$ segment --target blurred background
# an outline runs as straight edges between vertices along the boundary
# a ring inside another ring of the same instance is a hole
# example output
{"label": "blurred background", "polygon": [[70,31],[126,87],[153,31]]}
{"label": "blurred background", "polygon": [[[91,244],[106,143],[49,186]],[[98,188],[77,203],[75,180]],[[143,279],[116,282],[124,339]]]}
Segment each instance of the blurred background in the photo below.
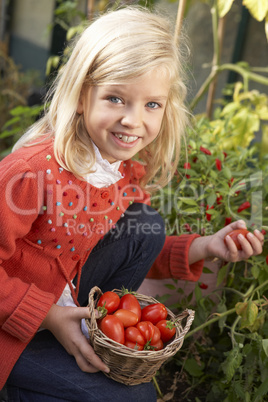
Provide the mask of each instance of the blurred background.
{"label": "blurred background", "polygon": [[[104,0],[97,0],[93,6],[92,0],[67,1],[49,0],[0,0],[0,46],[2,51],[12,59],[22,72],[32,74],[33,81],[29,90],[29,102],[35,102],[41,90],[41,96],[44,90],[43,86],[47,79],[46,74],[46,65],[48,58],[52,55],[61,55],[66,42],[66,31],[72,24],[76,24],[81,16],[79,12],[88,15],[93,8],[95,12],[101,11],[107,5]],[[251,66],[268,67],[268,49],[264,26],[264,21],[257,21],[242,4],[242,0],[235,0],[230,11],[225,17],[224,40],[222,44],[222,62],[227,63],[242,61],[248,62]],[[189,44],[191,52],[191,57],[189,61],[189,99],[191,100],[207,76],[209,65],[213,57],[213,40],[210,1],[188,1],[184,22],[184,28],[189,38]],[[179,1],[157,0],[153,4],[162,9],[175,19]],[[220,97],[222,89],[226,83],[234,81],[235,77],[227,71],[219,77],[216,96]],[[204,103],[200,102],[197,111],[203,112],[204,108]],[[66,25],[57,23],[61,17]],[[60,7],[62,12],[55,15],[55,11]]]}

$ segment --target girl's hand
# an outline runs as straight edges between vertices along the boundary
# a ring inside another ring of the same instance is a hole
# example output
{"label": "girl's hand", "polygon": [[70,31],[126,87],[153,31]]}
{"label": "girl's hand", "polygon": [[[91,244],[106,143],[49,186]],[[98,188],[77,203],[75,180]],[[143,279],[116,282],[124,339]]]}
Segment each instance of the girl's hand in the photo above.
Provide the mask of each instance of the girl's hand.
{"label": "girl's hand", "polygon": [[238,250],[233,240],[228,236],[224,239],[226,235],[235,229],[246,229],[245,222],[240,220],[229,225],[219,231],[212,236],[210,241],[208,245],[208,253],[225,261],[229,261],[233,262],[247,259],[253,255],[261,254],[264,240],[264,236],[259,230],[255,230],[253,235],[251,232],[247,234],[246,238],[242,235],[237,236],[240,244],[241,244],[242,250]]}
{"label": "girl's hand", "polygon": [[50,330],[56,338],[63,346],[70,355],[74,356],[78,365],[82,371],[92,373],[99,371],[109,372],[109,369],[96,354],[81,331],[81,320],[84,318],[90,318],[89,308],[85,307],[64,307],[53,304],[42,324],[42,328]]}
{"label": "girl's hand", "polygon": [[261,254],[264,240],[264,236],[259,230],[255,230],[253,234],[249,233],[246,238],[242,235],[239,235],[238,238],[242,248],[242,250],[238,250],[235,244],[231,238],[227,236],[226,243],[224,240],[225,236],[233,230],[238,229],[246,229],[245,221],[240,220],[230,224],[217,232],[213,235],[201,237],[194,240],[191,245],[189,252],[189,262],[190,264],[201,259],[211,259],[216,257],[226,261],[234,262],[248,259],[250,256]]}

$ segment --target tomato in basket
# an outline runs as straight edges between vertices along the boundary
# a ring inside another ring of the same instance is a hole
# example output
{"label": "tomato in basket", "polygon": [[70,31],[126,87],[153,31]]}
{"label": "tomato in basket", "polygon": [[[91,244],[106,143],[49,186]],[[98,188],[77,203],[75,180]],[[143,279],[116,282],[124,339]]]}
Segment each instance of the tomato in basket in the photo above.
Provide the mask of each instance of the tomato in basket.
{"label": "tomato in basket", "polygon": [[160,330],[161,336],[162,341],[165,343],[172,339],[175,334],[176,330],[175,326],[173,322],[168,320],[160,320],[156,325],[156,327]]}
{"label": "tomato in basket", "polygon": [[138,317],[138,321],[140,321],[141,317],[141,308],[138,300],[135,296],[135,295],[128,293],[121,297],[119,307],[119,309],[124,309],[129,310],[135,313]]}
{"label": "tomato in basket", "polygon": [[131,342],[140,346],[144,347],[146,341],[137,327],[127,327],[125,331],[125,342]]}
{"label": "tomato in basket", "polygon": [[139,319],[138,318],[137,314],[129,310],[123,309],[119,309],[114,312],[114,315],[118,317],[122,322],[124,326],[124,327],[135,326],[138,322]]}
{"label": "tomato in basket", "polygon": [[[134,349],[141,350],[158,350],[163,349],[163,343],[161,339],[161,334],[159,329],[150,322],[140,322],[134,327],[130,327],[126,328],[125,333],[125,345]],[[136,348],[134,347],[136,344]]]}
{"label": "tomato in basket", "polygon": [[120,298],[118,294],[114,292],[110,291],[106,291],[108,292],[103,293],[99,300],[97,304],[97,307],[104,307],[107,311],[108,314],[110,314],[117,310],[119,306],[120,302]]}
{"label": "tomato in basket", "polygon": [[125,341],[125,346],[138,351],[142,351],[144,347],[144,346],[137,343],[136,343],[129,341]]}
{"label": "tomato in basket", "polygon": [[125,338],[124,327],[122,322],[119,318],[114,315],[106,315],[105,317],[101,319],[98,325],[99,325],[99,329],[108,337],[113,340],[121,344],[124,344],[125,340]]}
{"label": "tomato in basket", "polygon": [[[154,325],[149,321],[140,321],[136,326],[142,335],[146,342],[150,341],[153,337],[155,331],[154,329]],[[160,336],[159,337],[160,339]]]}
{"label": "tomato in basket", "polygon": [[156,303],[145,306],[142,310],[141,315],[141,321],[149,321],[153,323],[154,325],[161,320],[166,319],[168,313],[166,307],[161,303]]}
{"label": "tomato in basket", "polygon": [[162,350],[164,347],[163,341],[160,339],[155,343],[153,343],[149,345],[148,349],[150,350],[159,351],[157,350]]}

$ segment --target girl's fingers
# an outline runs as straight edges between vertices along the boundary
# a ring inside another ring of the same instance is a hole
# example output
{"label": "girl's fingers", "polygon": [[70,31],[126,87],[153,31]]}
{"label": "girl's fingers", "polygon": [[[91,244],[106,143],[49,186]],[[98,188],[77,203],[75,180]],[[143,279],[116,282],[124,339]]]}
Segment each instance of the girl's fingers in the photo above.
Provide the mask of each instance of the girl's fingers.
{"label": "girl's fingers", "polygon": [[95,354],[94,350],[89,344],[85,337],[83,337],[80,342],[77,353],[76,354],[76,359],[77,363],[79,366],[83,371],[92,372],[103,371],[107,373],[110,371],[109,369],[103,361]]}
{"label": "girl's fingers", "polygon": [[261,253],[262,252],[263,240],[263,236],[257,229],[256,231],[255,229],[254,234],[250,233],[247,235],[247,239],[250,243],[253,250],[253,255],[256,255]]}
{"label": "girl's fingers", "polygon": [[241,233],[237,238],[241,246],[242,250],[238,250],[234,242],[228,234],[225,239],[226,244],[229,252],[229,261],[237,261],[247,259],[253,255],[257,255],[261,253],[264,239],[262,233],[255,229],[254,234],[250,233],[247,234],[247,237],[244,237]]}

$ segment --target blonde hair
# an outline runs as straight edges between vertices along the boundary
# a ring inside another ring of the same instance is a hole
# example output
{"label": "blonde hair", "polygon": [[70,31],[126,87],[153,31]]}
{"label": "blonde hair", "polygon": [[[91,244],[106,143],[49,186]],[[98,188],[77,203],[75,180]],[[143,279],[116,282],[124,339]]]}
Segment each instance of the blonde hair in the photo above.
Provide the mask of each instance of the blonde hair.
{"label": "blonde hair", "polygon": [[55,155],[60,165],[77,176],[82,177],[91,172],[95,159],[91,140],[84,126],[83,117],[76,112],[82,88],[86,85],[94,86],[104,84],[128,82],[154,69],[161,68],[171,83],[170,91],[160,131],[156,139],[139,153],[139,160],[146,165],[146,173],[141,184],[145,186],[154,183],[155,187],[166,185],[175,172],[179,160],[181,139],[184,135],[187,122],[187,111],[184,105],[186,90],[180,54],[174,40],[172,27],[168,19],[139,7],[128,7],[115,11],[109,12],[99,18],[86,28],[76,43],[68,61],[60,71],[51,89],[47,99],[52,101],[44,116],[29,129],[13,148],[14,150],[43,140],[49,136],[54,138],[54,149]]}

